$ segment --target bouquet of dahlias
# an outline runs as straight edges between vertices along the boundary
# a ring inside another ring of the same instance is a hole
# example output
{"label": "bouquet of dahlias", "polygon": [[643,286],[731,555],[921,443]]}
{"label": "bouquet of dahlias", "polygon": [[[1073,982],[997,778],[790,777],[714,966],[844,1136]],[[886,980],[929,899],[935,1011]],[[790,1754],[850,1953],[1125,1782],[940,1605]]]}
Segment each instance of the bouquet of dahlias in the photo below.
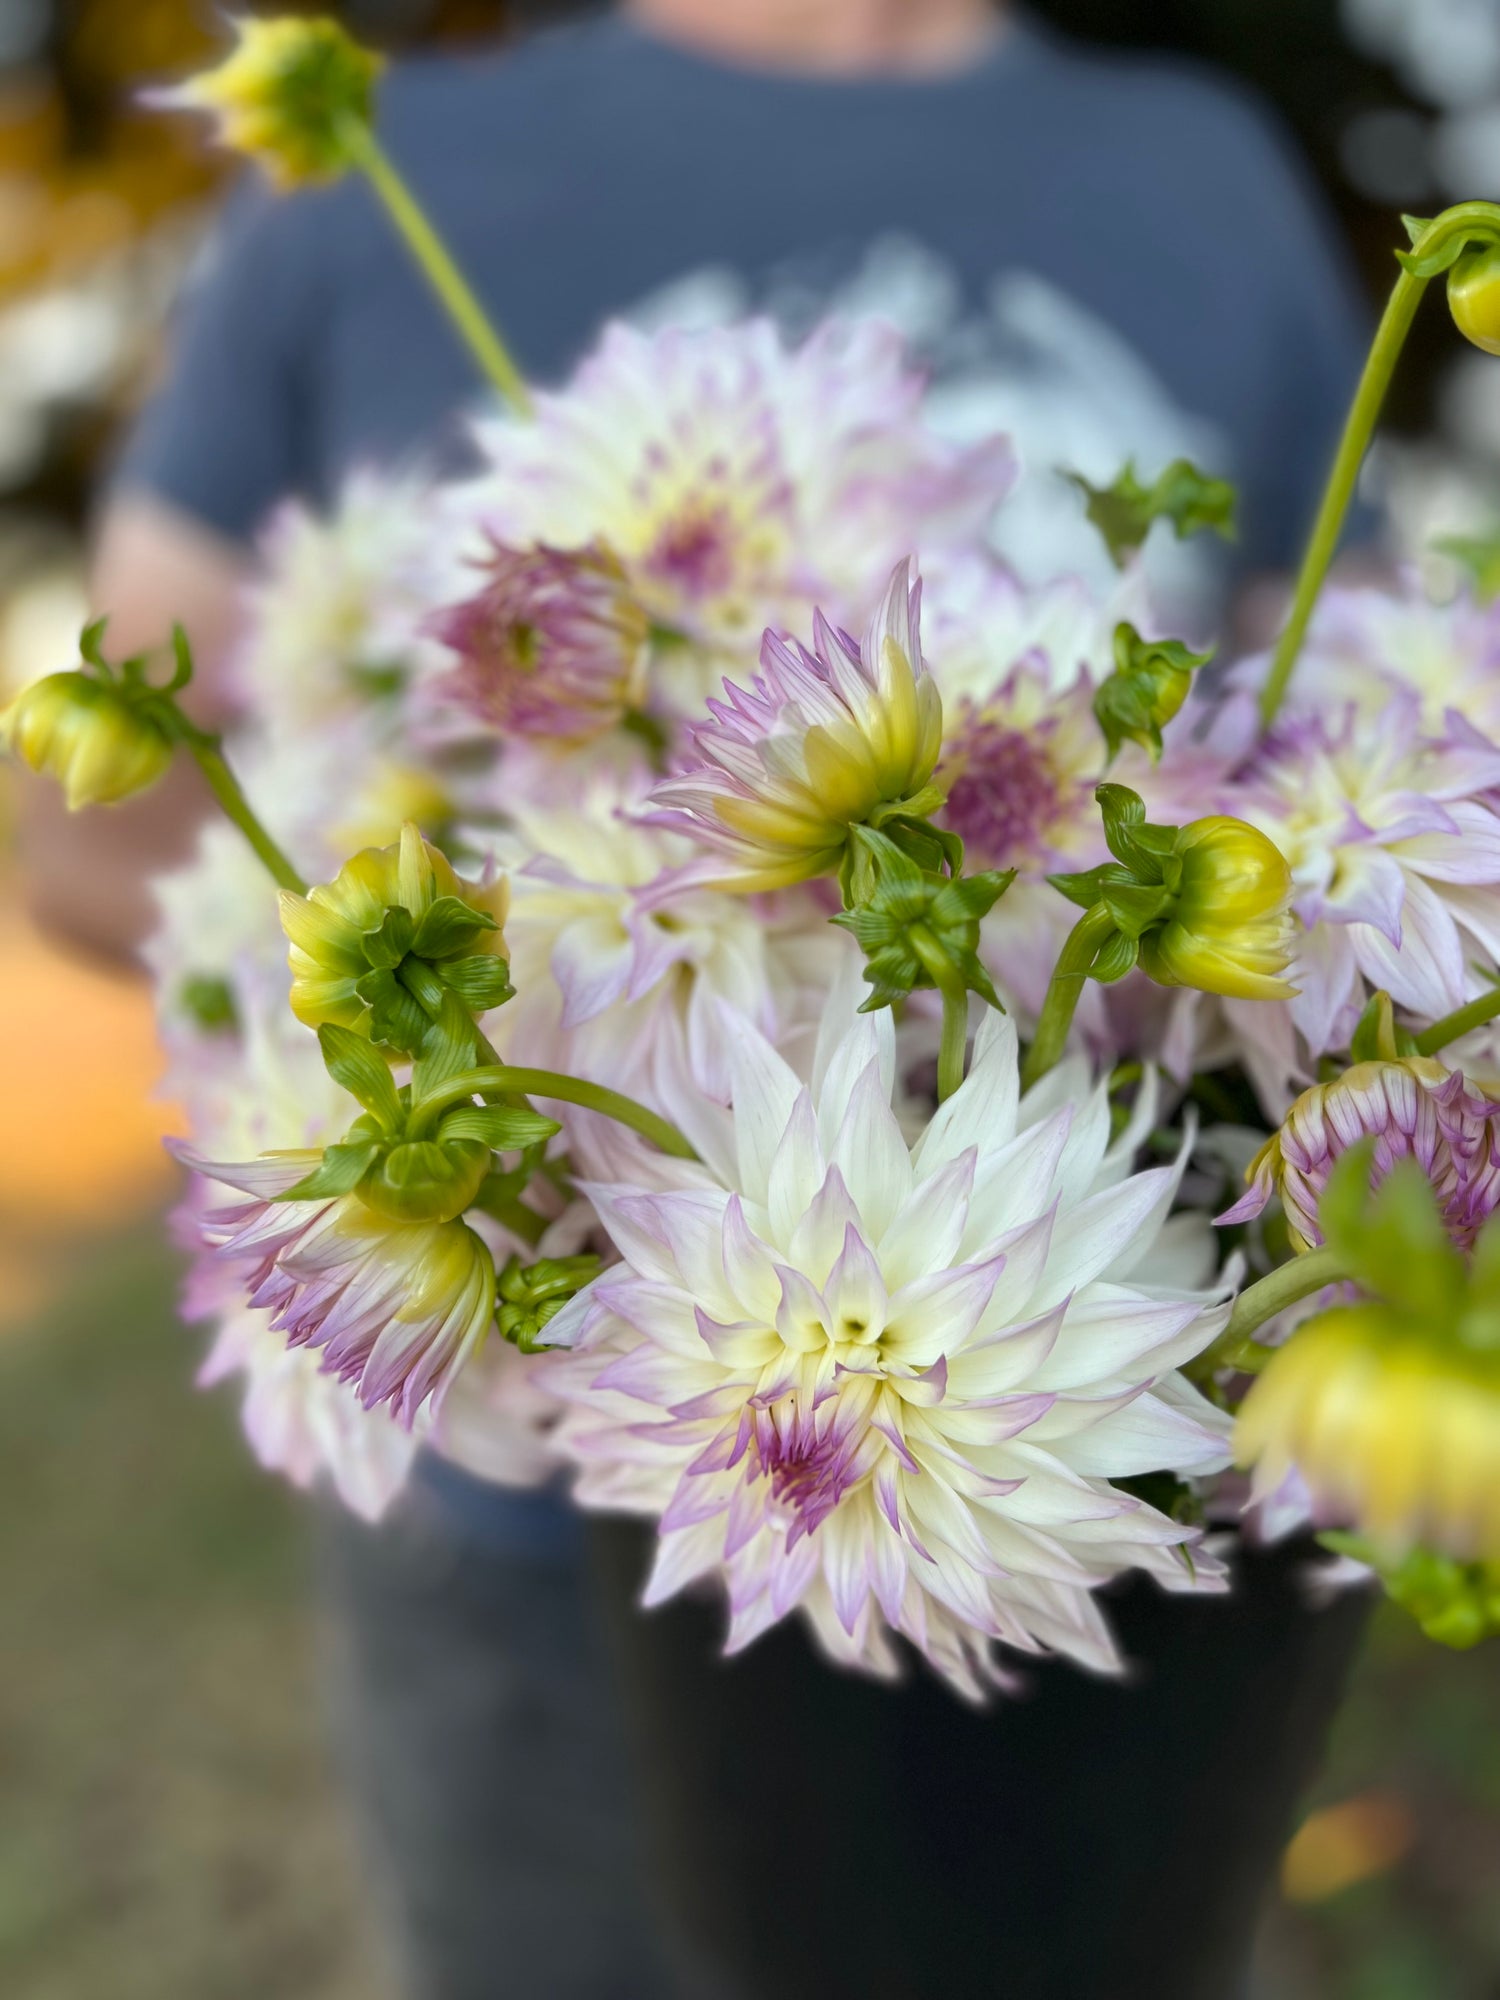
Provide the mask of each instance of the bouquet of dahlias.
{"label": "bouquet of dahlias", "polygon": [[190,1111],[187,1315],[216,1325],[203,1379],[243,1378],[246,1430],[263,1461],[378,1516],[425,1447],[497,1482],[567,1480],[579,1505],[644,1516],[659,1535],[647,1604],[706,1583],[727,1593],[729,1649],[798,1614],[837,1663],[889,1676],[911,1647],[968,1697],[1004,1685],[1018,1655],[1054,1652],[1102,1672],[1120,1664],[1097,1592],[1129,1569],[1184,1593],[1226,1589],[1228,1539],[1314,1527],[1454,1644],[1500,1627],[1500,1016],[1500,622],[1476,593],[1323,589],[1339,529],[1400,343],[1425,286],[1442,274],[1461,330],[1500,349],[1500,209],[1468,203],[1412,231],[1279,646],[1270,658],[1209,664],[1153,616],[1137,553],[1158,518],[1181,534],[1228,528],[1233,495],[1185,463],[1081,496],[1121,565],[1115,595],[1022,586],[990,552],[989,519],[1017,475],[1005,441],[940,442],[897,338],[876,323],[828,325],[794,349],[767,323],[649,336],[616,325],[563,391],[533,397],[372,134],[372,62],[326,22],[249,23],[229,64],[183,92],[287,180],[367,173],[510,408],[477,428],[478,471],[446,486],[361,475],[328,520],[292,509],[275,524],[236,667],[246,720],[233,759],[178,706],[192,659],[110,661],[94,626],[79,669],[36,682],[7,713],[10,744],[83,806],[136,792],[180,750],[199,760],[227,813],[188,872],[164,882],[153,958],[172,1092]]}

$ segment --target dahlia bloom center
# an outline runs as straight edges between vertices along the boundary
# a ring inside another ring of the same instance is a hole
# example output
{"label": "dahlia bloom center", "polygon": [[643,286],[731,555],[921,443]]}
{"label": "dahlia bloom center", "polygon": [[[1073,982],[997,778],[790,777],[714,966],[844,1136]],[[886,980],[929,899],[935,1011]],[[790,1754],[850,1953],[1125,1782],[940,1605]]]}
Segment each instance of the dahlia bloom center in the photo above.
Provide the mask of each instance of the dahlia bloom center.
{"label": "dahlia bloom center", "polygon": [[982,867],[1000,867],[1019,864],[1045,865],[1050,851],[1049,834],[1091,799],[1091,788],[1059,764],[1056,755],[1057,722],[1044,720],[1022,730],[966,704],[955,739],[958,750],[948,761],[956,773],[949,782],[945,819]]}

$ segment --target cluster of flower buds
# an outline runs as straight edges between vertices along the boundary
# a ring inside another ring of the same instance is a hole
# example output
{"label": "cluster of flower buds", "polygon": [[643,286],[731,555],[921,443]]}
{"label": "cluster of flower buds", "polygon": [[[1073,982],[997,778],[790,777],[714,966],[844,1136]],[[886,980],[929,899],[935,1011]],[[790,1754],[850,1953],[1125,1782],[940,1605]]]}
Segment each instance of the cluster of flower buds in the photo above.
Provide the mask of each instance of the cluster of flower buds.
{"label": "cluster of flower buds", "polygon": [[290,944],[291,1005],[298,1018],[313,1028],[329,1023],[356,1030],[393,1051],[416,1056],[451,993],[470,1014],[483,1014],[512,996],[502,930],[509,890],[503,876],[484,886],[461,882],[444,856],[409,822],[396,846],[362,851],[345,864],[333,881],[302,894],[282,893],[281,920]]}
{"label": "cluster of flower buds", "polygon": [[514,1254],[499,1274],[497,1328],[502,1337],[526,1354],[548,1351],[545,1329],[566,1304],[595,1279],[602,1267],[601,1259],[592,1253],[560,1258],[545,1258],[526,1264]]}
{"label": "cluster of flower buds", "polygon": [[1000,1008],[1000,999],[978,955],[981,922],[1013,880],[1015,871],[988,871],[970,876],[921,866],[908,848],[923,845],[923,835],[909,836],[906,846],[888,835],[865,831],[859,845],[861,861],[853,906],[832,920],[851,933],[865,952],[871,992],[862,1011],[877,1011],[921,989],[975,993],[992,1007]]}
{"label": "cluster of flower buds", "polygon": [[180,633],[177,637],[179,659],[177,675],[165,688],[154,688],[145,677],[150,655],[142,654],[111,668],[102,652],[103,619],[87,627],[80,640],[83,668],[50,674],[24,688],[0,715],[0,740],[33,770],[54,779],[62,787],[68,810],[120,802],[149,788],[167,771],[174,749],[172,696],[191,674]]}
{"label": "cluster of flower buds", "polygon": [[1088,972],[1103,983],[1117,980],[1137,965],[1158,983],[1246,999],[1285,999],[1294,992],[1283,976],[1292,959],[1291,876],[1285,857],[1269,838],[1244,821],[1215,814],[1176,828],[1147,823],[1142,798],[1127,787],[1104,783],[1096,792],[1113,861],[1080,874],[1051,876],[1052,884],[1093,918],[1097,947]]}
{"label": "cluster of flower buds", "polygon": [[1162,730],[1179,713],[1189,693],[1194,673],[1208,663],[1212,653],[1194,654],[1179,640],[1145,640],[1129,622],[1121,622],[1114,631],[1114,670],[1095,692],[1093,707],[1112,761],[1127,740],[1139,744],[1156,762],[1163,749]]}
{"label": "cluster of flower buds", "polygon": [[215,118],[221,144],[255,158],[278,185],[286,188],[334,180],[355,164],[356,136],[369,128],[374,86],[383,66],[381,58],[357,44],[331,17],[292,17],[273,19],[244,18],[233,22],[238,44],[223,64],[173,89],[152,94],[161,108],[206,112]]}

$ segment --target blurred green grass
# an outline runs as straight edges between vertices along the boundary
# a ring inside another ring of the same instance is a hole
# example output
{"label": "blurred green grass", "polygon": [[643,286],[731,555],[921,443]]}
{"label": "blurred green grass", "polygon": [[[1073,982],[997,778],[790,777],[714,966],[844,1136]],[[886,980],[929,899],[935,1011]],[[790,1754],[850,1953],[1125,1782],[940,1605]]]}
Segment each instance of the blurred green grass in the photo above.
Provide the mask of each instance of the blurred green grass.
{"label": "blurred green grass", "polygon": [[[0,1333],[0,1995],[19,2000],[378,2000],[391,1991],[361,1901],[355,1852],[323,1743],[303,1504],[255,1467],[237,1431],[232,1395],[192,1388],[200,1336],[175,1321],[175,1263],[150,1218],[117,1240],[75,1244],[70,1280],[42,1320]],[[1378,1616],[1309,1809],[1379,1795],[1410,1819],[1410,1846],[1394,1865],[1320,1902],[1270,1912],[1258,1990],[1269,2000],[1495,2000],[1500,1993],[1500,1647],[1460,1656],[1438,1653],[1396,1612]]]}
{"label": "blurred green grass", "polygon": [[254,1466],[237,1434],[231,1401],[192,1389],[199,1336],[175,1321],[175,1265],[150,1218],[119,1242],[75,1246],[77,1274],[44,1322],[0,1334],[0,1991],[12,2000],[258,2000],[376,2000],[384,1980],[361,1918],[354,1856],[324,1751],[298,1502]]}

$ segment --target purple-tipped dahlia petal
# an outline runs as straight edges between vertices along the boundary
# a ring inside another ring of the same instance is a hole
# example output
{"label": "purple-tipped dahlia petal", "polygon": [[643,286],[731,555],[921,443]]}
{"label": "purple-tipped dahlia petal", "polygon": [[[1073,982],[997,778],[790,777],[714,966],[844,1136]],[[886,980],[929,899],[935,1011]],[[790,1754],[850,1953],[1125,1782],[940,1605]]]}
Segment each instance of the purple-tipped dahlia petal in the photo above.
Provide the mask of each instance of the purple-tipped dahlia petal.
{"label": "purple-tipped dahlia petal", "polygon": [[[412,1224],[389,1223],[352,1196],[330,1201],[276,1201],[268,1188],[247,1201],[198,1215],[201,1240],[242,1275],[248,1305],[264,1313],[289,1348],[319,1349],[323,1371],[351,1387],[365,1410],[385,1407],[409,1431],[423,1409],[435,1412],[454,1380],[485,1339],[494,1316],[494,1257],[480,1238],[461,1221]],[[242,1167],[213,1165],[183,1152],[183,1162],[204,1176],[263,1189],[269,1169],[282,1188],[295,1184],[310,1163],[254,1162]]]}
{"label": "purple-tipped dahlia petal", "polygon": [[1219,1221],[1236,1222],[1255,1218],[1279,1192],[1295,1242],[1314,1247],[1323,1241],[1317,1213],[1336,1161],[1354,1145],[1374,1139],[1373,1183],[1378,1184],[1399,1159],[1414,1159],[1430,1180],[1453,1239],[1466,1249],[1500,1202],[1500,1100],[1435,1059],[1418,1057],[1356,1064],[1333,1083],[1312,1087],[1296,1100],[1283,1123],[1252,1164],[1249,1190]]}
{"label": "purple-tipped dahlia petal", "polygon": [[[1151,1466],[1196,1472],[1225,1463],[1225,1421],[1173,1371],[1225,1325],[1224,1290],[1198,1291],[1200,1262],[1175,1285],[1171,1250],[1157,1241],[1177,1180],[1169,1170],[1129,1177],[1129,1135],[1112,1150],[1104,1097],[1080,1116],[1017,1092],[1015,1031],[1007,1018],[988,1017],[967,1080],[912,1148],[893,1115],[889,1016],[863,1017],[825,1040],[809,1091],[746,1021],[727,1018],[733,1137],[715,1187],[700,1169],[662,1170],[666,1185],[587,1188],[623,1260],[596,1289],[597,1313],[549,1377],[566,1410],[556,1440],[577,1466],[580,1499],[655,1517],[663,1539],[649,1600],[716,1573],[730,1597],[732,1650],[797,1610],[836,1659],[871,1673],[894,1670],[890,1633],[901,1633],[962,1691],[977,1698],[1004,1681],[995,1646],[1065,1651],[1098,1667],[1117,1663],[1089,1595],[1109,1576],[1139,1566],[1169,1584],[1216,1588],[1216,1565],[1182,1558],[1188,1532],[1109,1483]],[[1151,1274],[1149,1291],[1131,1282],[1136,1260]]]}

